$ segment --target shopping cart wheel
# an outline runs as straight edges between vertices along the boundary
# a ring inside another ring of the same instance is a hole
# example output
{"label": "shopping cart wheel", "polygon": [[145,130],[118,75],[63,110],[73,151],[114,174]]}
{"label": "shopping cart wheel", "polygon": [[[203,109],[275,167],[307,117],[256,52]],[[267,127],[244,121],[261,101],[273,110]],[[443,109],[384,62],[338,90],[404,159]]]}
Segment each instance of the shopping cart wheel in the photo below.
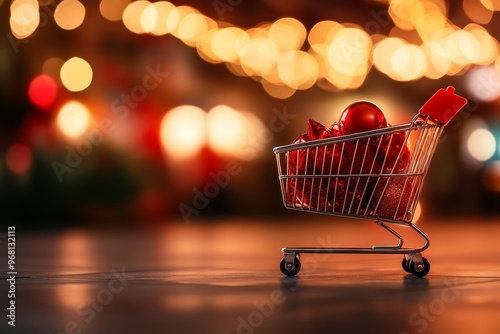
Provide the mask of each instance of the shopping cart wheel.
{"label": "shopping cart wheel", "polygon": [[423,277],[427,275],[429,273],[430,269],[430,264],[428,260],[424,257],[422,257],[423,267],[424,267],[423,270],[419,271],[418,272],[415,264],[413,260],[410,260],[408,264],[410,270],[412,274],[418,277]]}
{"label": "shopping cart wheel", "polygon": [[280,269],[283,274],[287,276],[294,276],[299,272],[301,268],[301,264],[299,258],[296,256],[295,255],[294,262],[294,268],[290,270],[289,271],[286,267],[286,263],[285,258],[282,259],[280,263]]}
{"label": "shopping cart wheel", "polygon": [[403,268],[405,272],[410,273],[411,273],[411,271],[408,265],[408,261],[409,262],[406,257],[407,256],[404,256],[402,262],[402,268]]}

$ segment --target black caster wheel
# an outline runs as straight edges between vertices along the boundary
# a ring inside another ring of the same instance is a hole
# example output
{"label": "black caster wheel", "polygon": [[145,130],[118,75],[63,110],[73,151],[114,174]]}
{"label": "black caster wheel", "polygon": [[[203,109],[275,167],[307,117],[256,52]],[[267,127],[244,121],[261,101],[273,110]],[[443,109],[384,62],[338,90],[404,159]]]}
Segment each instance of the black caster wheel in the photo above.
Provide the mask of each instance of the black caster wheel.
{"label": "black caster wheel", "polygon": [[413,260],[410,260],[408,264],[410,270],[412,274],[418,277],[423,277],[427,275],[429,273],[430,269],[430,264],[428,260],[426,258],[422,257],[423,265],[424,267],[422,271],[417,271],[416,268],[415,264]]}
{"label": "black caster wheel", "polygon": [[411,273],[411,271],[408,265],[408,261],[405,256],[404,258],[403,256],[402,264],[402,268],[403,268],[405,272],[410,273]]}
{"label": "black caster wheel", "polygon": [[285,259],[283,258],[280,263],[280,269],[283,274],[287,276],[294,276],[299,272],[301,268],[301,264],[299,258],[296,256],[294,260],[294,267],[292,270],[288,270],[286,267]]}

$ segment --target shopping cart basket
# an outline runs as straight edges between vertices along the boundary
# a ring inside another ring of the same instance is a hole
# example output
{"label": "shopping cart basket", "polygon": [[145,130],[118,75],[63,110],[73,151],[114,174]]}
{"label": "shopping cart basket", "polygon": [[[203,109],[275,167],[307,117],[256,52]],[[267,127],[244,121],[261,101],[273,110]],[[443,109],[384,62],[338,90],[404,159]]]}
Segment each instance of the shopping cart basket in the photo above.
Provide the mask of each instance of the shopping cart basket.
{"label": "shopping cart basket", "polygon": [[[390,126],[384,128],[330,138],[309,141],[276,147],[273,150],[276,156],[279,178],[284,206],[289,209],[338,216],[344,216],[363,219],[374,219],[376,224],[386,229],[398,239],[398,245],[373,246],[369,248],[329,248],[295,247],[282,248],[283,258],[280,264],[281,272],[288,276],[295,276],[301,268],[300,253],[387,254],[403,254],[402,266],[405,271],[419,277],[427,275],[430,269],[430,262],[420,254],[429,247],[429,237],[418,227],[412,223],[418,200],[430,162],[444,127],[460,110],[468,101],[464,98],[455,94],[453,86],[437,91],[424,105],[410,123]],[[416,248],[403,248],[403,237],[387,224],[389,223],[407,226],[423,238],[423,246]],[[351,151],[349,157],[354,160],[343,164],[345,151]],[[404,160],[404,169],[394,167]],[[301,161],[299,167],[299,156],[304,157]]]}

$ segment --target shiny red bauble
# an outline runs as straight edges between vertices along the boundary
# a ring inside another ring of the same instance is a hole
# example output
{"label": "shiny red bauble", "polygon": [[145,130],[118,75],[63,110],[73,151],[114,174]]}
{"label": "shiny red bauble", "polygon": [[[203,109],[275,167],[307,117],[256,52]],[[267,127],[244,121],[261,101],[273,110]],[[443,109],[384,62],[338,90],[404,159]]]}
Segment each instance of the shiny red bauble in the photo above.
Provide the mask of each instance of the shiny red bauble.
{"label": "shiny red bauble", "polygon": [[342,134],[352,134],[385,127],[387,126],[387,122],[383,113],[378,106],[370,102],[364,101],[361,101],[350,104],[341,114],[339,122],[340,124],[340,130]]}

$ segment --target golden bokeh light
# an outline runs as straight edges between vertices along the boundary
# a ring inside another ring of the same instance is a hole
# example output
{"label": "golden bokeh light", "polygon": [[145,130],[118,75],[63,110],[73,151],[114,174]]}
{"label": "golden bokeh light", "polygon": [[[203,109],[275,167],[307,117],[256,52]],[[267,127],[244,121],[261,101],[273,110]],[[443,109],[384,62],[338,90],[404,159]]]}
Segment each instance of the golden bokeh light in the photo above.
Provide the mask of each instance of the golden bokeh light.
{"label": "golden bokeh light", "polygon": [[464,30],[470,33],[473,37],[479,44],[477,51],[477,56],[474,60],[474,64],[485,65],[490,64],[494,62],[498,55],[498,43],[482,26],[475,24],[469,24],[463,28]]}
{"label": "golden bokeh light", "polygon": [[66,88],[71,91],[76,92],[81,91],[85,89],[90,85],[92,81],[93,73],[92,69],[89,63],[83,59],[78,57],[73,57],[65,62],[62,66],[60,71],[60,75],[61,81]]}
{"label": "golden bokeh light", "polygon": [[496,141],[494,135],[488,129],[484,128],[478,128],[472,132],[467,140],[467,148],[470,155],[475,159],[479,161],[486,161],[490,159],[495,154],[496,148]]}
{"label": "golden bokeh light", "polygon": [[122,14],[125,9],[131,2],[131,0],[101,0],[99,7],[100,12],[103,17],[110,21],[120,21],[122,18]]}
{"label": "golden bokeh light", "polygon": [[296,91],[296,89],[283,84],[278,84],[270,82],[266,79],[262,79],[261,82],[263,88],[266,92],[266,93],[275,98],[280,99],[286,99],[292,96]]}
{"label": "golden bokeh light", "polygon": [[[198,39],[196,43],[196,49],[200,57],[204,60],[211,63],[220,63],[224,61],[218,56],[215,53],[212,46],[212,42],[218,32],[217,28],[211,30],[209,30]],[[221,49],[217,51],[220,53],[224,53],[224,50]],[[228,48],[230,49],[233,47],[231,46]]]}
{"label": "golden bokeh light", "polygon": [[60,80],[60,71],[64,63],[64,61],[60,58],[56,57],[52,57],[45,60],[42,66],[42,70],[43,74],[45,74],[51,76],[52,78]]}
{"label": "golden bokeh light", "polygon": [[198,39],[206,33],[209,27],[208,19],[203,15],[199,13],[190,13],[183,17],[180,21],[178,25],[176,30],[179,38],[186,44],[190,46],[195,46]]}
{"label": "golden bokeh light", "polygon": [[250,135],[252,129],[250,129],[247,119],[244,114],[234,109],[224,105],[219,105],[210,110],[207,115],[207,127],[208,143],[211,148],[216,152],[223,155],[237,157],[243,154],[241,146]]}
{"label": "golden bokeh light", "polygon": [[12,0],[10,6],[10,11],[11,15],[19,9],[19,7],[25,6],[26,4],[30,5],[35,8],[36,8],[37,12],[39,9],[39,2],[36,0]]}
{"label": "golden bokeh light", "polygon": [[175,7],[173,4],[167,1],[159,1],[152,4],[156,10],[156,22],[154,26],[150,32],[155,35],[164,35],[170,32],[169,31],[167,25],[167,18],[170,13]]}
{"label": "golden bokeh light", "polygon": [[215,32],[213,37],[210,42],[210,46],[213,51],[213,54],[219,59],[228,62],[232,62],[238,59],[241,52],[243,48],[250,40],[250,38],[246,32],[240,28],[234,27],[229,27],[220,29]]}
{"label": "golden bokeh light", "polygon": [[381,72],[387,74],[392,72],[391,55],[393,55],[397,50],[406,46],[406,42],[400,38],[392,37],[383,39],[374,46],[373,51],[372,57],[374,66]]}
{"label": "golden bokeh light", "polygon": [[390,58],[391,67],[391,71],[387,73],[390,77],[398,81],[411,81],[419,79],[425,74],[427,66],[427,59],[424,51],[419,46],[412,44],[408,44],[396,50]]}
{"label": "golden bokeh light", "polygon": [[54,14],[54,19],[59,27],[65,30],[71,30],[75,29],[81,25],[84,20],[85,16],[85,8],[83,4],[77,0],[64,0],[57,5]]}
{"label": "golden bokeh light", "polygon": [[127,6],[123,12],[122,17],[123,23],[127,29],[136,34],[141,34],[145,33],[142,24],[142,15],[144,11],[147,7],[152,4],[148,1],[139,0],[132,2]]}
{"label": "golden bokeh light", "polygon": [[491,20],[493,16],[493,11],[484,6],[479,4],[477,0],[463,0],[462,5],[464,11],[468,18],[477,23],[482,24],[488,24]]}
{"label": "golden bokeh light", "polygon": [[424,43],[421,47],[425,53],[428,60],[427,65],[426,71],[424,75],[428,78],[433,79],[438,79],[443,77],[450,70],[451,66],[451,60],[444,55],[443,48],[439,43],[430,41]]}
{"label": "golden bokeh light", "polygon": [[283,83],[291,88],[304,90],[313,86],[317,80],[319,68],[316,59],[308,53],[300,50],[298,51],[290,51],[283,53],[279,56],[277,70],[279,77]]}
{"label": "golden bokeh light", "polygon": [[[188,16],[192,14],[200,14],[199,11],[192,7],[188,6],[179,6],[173,8],[169,13],[166,21],[167,27],[170,33],[174,36],[182,40],[182,39],[179,33],[179,28],[183,20]],[[184,37],[188,35],[194,35],[199,28],[195,26],[189,26],[190,22],[191,23],[197,24],[197,17],[192,18],[191,16],[184,24],[182,28]]]}
{"label": "golden bokeh light", "polygon": [[[260,82],[267,93],[273,97],[286,98],[294,94],[296,90],[308,89],[316,84],[325,89],[333,91],[359,88],[365,81],[373,65],[382,73],[397,81],[414,81],[423,77],[434,79],[462,74],[474,65],[487,65],[495,62],[499,54],[498,42],[481,24],[488,23],[498,0],[482,0],[482,7],[477,9],[471,0],[463,0],[463,10],[473,22],[462,28],[455,26],[448,18],[448,2],[444,0],[388,0],[388,16],[393,24],[388,36],[377,33],[369,35],[362,27],[350,22],[342,23],[326,20],[317,23],[308,31],[302,22],[292,17],[284,17],[272,22],[262,22],[253,27],[245,29],[235,26],[228,22],[216,21],[204,15],[190,5],[176,6],[167,1],[152,2],[141,0],[137,1],[121,0],[123,24],[131,31],[138,34],[147,33],[160,36],[169,33],[191,47],[195,47],[198,54],[203,60],[212,63],[224,63],[230,72],[238,76],[246,76]],[[100,6],[101,14],[111,20],[117,20],[109,14],[109,8],[114,8],[108,0],[102,0]]]}
{"label": "golden bokeh light", "polygon": [[327,59],[330,65],[335,71],[351,77],[365,75],[367,72],[369,67],[368,63],[372,45],[369,35],[361,29],[352,27],[354,28],[345,28],[339,31],[334,37],[327,51]]}
{"label": "golden bokeh light", "polygon": [[500,11],[500,0],[480,0],[480,1],[483,6],[491,11]]}
{"label": "golden bokeh light", "polygon": [[145,6],[140,14],[139,20],[141,29],[143,33],[148,33],[152,32],[155,27],[156,27],[158,18],[157,8],[156,7],[153,3],[150,3]]}
{"label": "golden bokeh light", "polygon": [[276,45],[268,38],[254,38],[242,49],[240,56],[240,61],[243,68],[248,74],[250,77],[254,73],[260,76],[264,76],[274,70],[276,65],[279,53]]}
{"label": "golden bokeh light", "polygon": [[307,38],[310,46],[317,53],[321,55],[325,55],[331,42],[333,38],[344,26],[337,22],[333,21],[320,21],[313,26],[310,31]]}
{"label": "golden bokeh light", "polygon": [[160,139],[163,148],[168,156],[173,159],[183,159],[190,158],[198,154],[206,142],[206,112],[198,107],[188,105],[184,105],[175,108],[167,112],[163,118],[160,127]]}
{"label": "golden bokeh light", "polygon": [[37,1],[31,0],[15,0],[11,5],[10,9],[11,15],[9,20],[11,32],[16,38],[21,39],[26,38],[33,34],[39,25],[40,23],[40,19],[39,6]]}
{"label": "golden bokeh light", "polygon": [[87,130],[90,125],[91,121],[91,115],[89,111],[85,105],[77,101],[69,101],[61,107],[57,115],[56,123],[60,131],[66,136],[73,139],[80,137]]}
{"label": "golden bokeh light", "polygon": [[302,23],[296,19],[287,17],[279,19],[273,23],[270,27],[268,32],[268,36],[274,43],[280,51],[299,50],[302,46],[305,40],[307,32],[306,29]]}

